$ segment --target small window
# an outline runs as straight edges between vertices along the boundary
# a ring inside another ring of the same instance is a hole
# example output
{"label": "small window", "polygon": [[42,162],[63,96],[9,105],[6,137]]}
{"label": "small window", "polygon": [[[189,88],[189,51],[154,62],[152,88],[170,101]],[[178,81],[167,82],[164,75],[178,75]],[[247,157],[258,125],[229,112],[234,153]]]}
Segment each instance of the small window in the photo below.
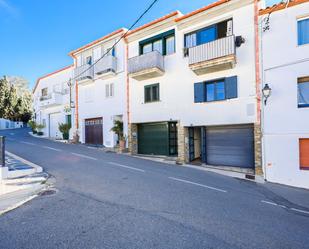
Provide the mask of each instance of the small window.
{"label": "small window", "polygon": [[114,95],[114,83],[109,83],[111,84],[106,84],[105,87],[105,94],[106,98],[113,97]]}
{"label": "small window", "polygon": [[41,90],[42,96],[47,96],[48,94],[48,88],[44,88]]}
{"label": "small window", "polygon": [[91,65],[92,63],[92,56],[88,56],[87,58],[86,56],[86,64]]}
{"label": "small window", "polygon": [[298,78],[298,107],[300,108],[305,107],[309,107],[309,77],[301,77],[303,78]]}
{"label": "small window", "polygon": [[175,37],[173,36],[169,36],[171,37],[166,38],[166,55],[172,54],[175,53]]}
{"label": "small window", "polygon": [[298,45],[300,45],[309,44],[309,18],[301,20],[298,21]]}
{"label": "small window", "polygon": [[309,170],[309,138],[299,139],[299,144],[300,162],[300,168],[302,169]]}
{"label": "small window", "polygon": [[158,101],[159,101],[159,84],[155,84],[151,85],[145,86],[144,91],[144,97],[145,103],[153,102]]}

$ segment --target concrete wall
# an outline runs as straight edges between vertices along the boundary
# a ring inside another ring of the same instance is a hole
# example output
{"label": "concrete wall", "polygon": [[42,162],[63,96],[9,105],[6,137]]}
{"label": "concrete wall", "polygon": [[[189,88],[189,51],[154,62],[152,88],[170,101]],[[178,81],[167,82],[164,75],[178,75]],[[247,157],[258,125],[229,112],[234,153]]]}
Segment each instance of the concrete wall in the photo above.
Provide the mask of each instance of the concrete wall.
{"label": "concrete wall", "polygon": [[262,40],[263,66],[262,70],[264,83],[268,83],[272,89],[272,94],[267,103],[263,108],[263,163],[266,170],[265,176],[268,181],[300,187],[309,188],[309,171],[300,169],[299,160],[299,138],[309,138],[309,108],[298,108],[297,101],[297,78],[305,76],[309,76],[309,45],[297,46],[297,19],[306,15],[309,17],[309,3],[306,3],[275,12],[271,14],[269,25],[270,30],[262,33]]}
{"label": "concrete wall", "polygon": [[19,128],[23,127],[23,123],[21,122],[16,122],[6,119],[0,118],[0,130],[8,129],[12,129]]}
{"label": "concrete wall", "polygon": [[[234,6],[230,6],[222,14],[210,15],[211,17],[204,16],[197,21],[189,24],[173,25],[129,43],[129,58],[138,55],[138,45],[140,41],[171,29],[176,29],[176,53],[164,57],[165,69],[165,73],[163,76],[142,81],[136,81],[130,77],[131,122],[134,123],[175,120],[180,120],[181,125],[186,126],[213,125],[254,123],[256,120],[255,76],[254,57],[255,53],[254,46],[253,3],[242,7]],[[247,41],[239,48],[237,48],[237,66],[233,69],[198,76],[188,67],[188,58],[183,58],[184,38],[184,34],[210,25],[229,18],[233,18],[234,34],[243,36]],[[204,81],[225,77],[233,76],[238,75],[238,98],[210,103],[194,103],[194,83]],[[152,83],[160,83],[160,102],[144,104],[144,86]]]}

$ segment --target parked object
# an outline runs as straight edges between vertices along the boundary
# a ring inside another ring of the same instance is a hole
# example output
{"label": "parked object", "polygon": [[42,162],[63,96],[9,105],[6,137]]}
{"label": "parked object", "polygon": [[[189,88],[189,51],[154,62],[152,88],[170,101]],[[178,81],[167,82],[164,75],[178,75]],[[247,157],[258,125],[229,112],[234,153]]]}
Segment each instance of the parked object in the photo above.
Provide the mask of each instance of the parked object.
{"label": "parked object", "polygon": [[44,135],[44,132],[41,130],[45,128],[45,125],[43,124],[37,124],[36,126],[37,134],[40,136]]}
{"label": "parked object", "polygon": [[66,123],[60,123],[59,126],[59,130],[62,134],[64,140],[68,140],[69,138],[69,132],[71,128],[71,125]]}
{"label": "parked object", "polygon": [[15,129],[24,127],[23,126],[23,122],[15,121],[7,120],[9,119],[0,118],[0,130],[11,129]]}

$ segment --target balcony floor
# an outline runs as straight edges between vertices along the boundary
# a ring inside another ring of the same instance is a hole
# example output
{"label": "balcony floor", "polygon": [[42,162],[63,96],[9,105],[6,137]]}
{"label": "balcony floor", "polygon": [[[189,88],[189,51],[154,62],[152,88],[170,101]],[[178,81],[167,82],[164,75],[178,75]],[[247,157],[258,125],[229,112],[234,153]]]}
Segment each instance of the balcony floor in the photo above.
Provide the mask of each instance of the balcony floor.
{"label": "balcony floor", "polygon": [[134,79],[139,81],[148,79],[157,77],[162,76],[165,72],[160,69],[156,67],[148,69],[146,69],[138,72],[132,73],[131,72],[130,77]]}

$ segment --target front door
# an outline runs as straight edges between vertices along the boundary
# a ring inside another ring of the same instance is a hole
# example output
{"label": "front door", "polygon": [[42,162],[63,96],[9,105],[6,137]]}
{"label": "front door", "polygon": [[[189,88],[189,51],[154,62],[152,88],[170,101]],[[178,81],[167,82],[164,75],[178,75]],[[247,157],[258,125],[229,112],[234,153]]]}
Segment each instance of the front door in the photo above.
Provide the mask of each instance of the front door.
{"label": "front door", "polygon": [[85,143],[88,144],[99,145],[103,145],[103,119],[101,118],[93,118],[91,119],[86,119],[85,122]]}

